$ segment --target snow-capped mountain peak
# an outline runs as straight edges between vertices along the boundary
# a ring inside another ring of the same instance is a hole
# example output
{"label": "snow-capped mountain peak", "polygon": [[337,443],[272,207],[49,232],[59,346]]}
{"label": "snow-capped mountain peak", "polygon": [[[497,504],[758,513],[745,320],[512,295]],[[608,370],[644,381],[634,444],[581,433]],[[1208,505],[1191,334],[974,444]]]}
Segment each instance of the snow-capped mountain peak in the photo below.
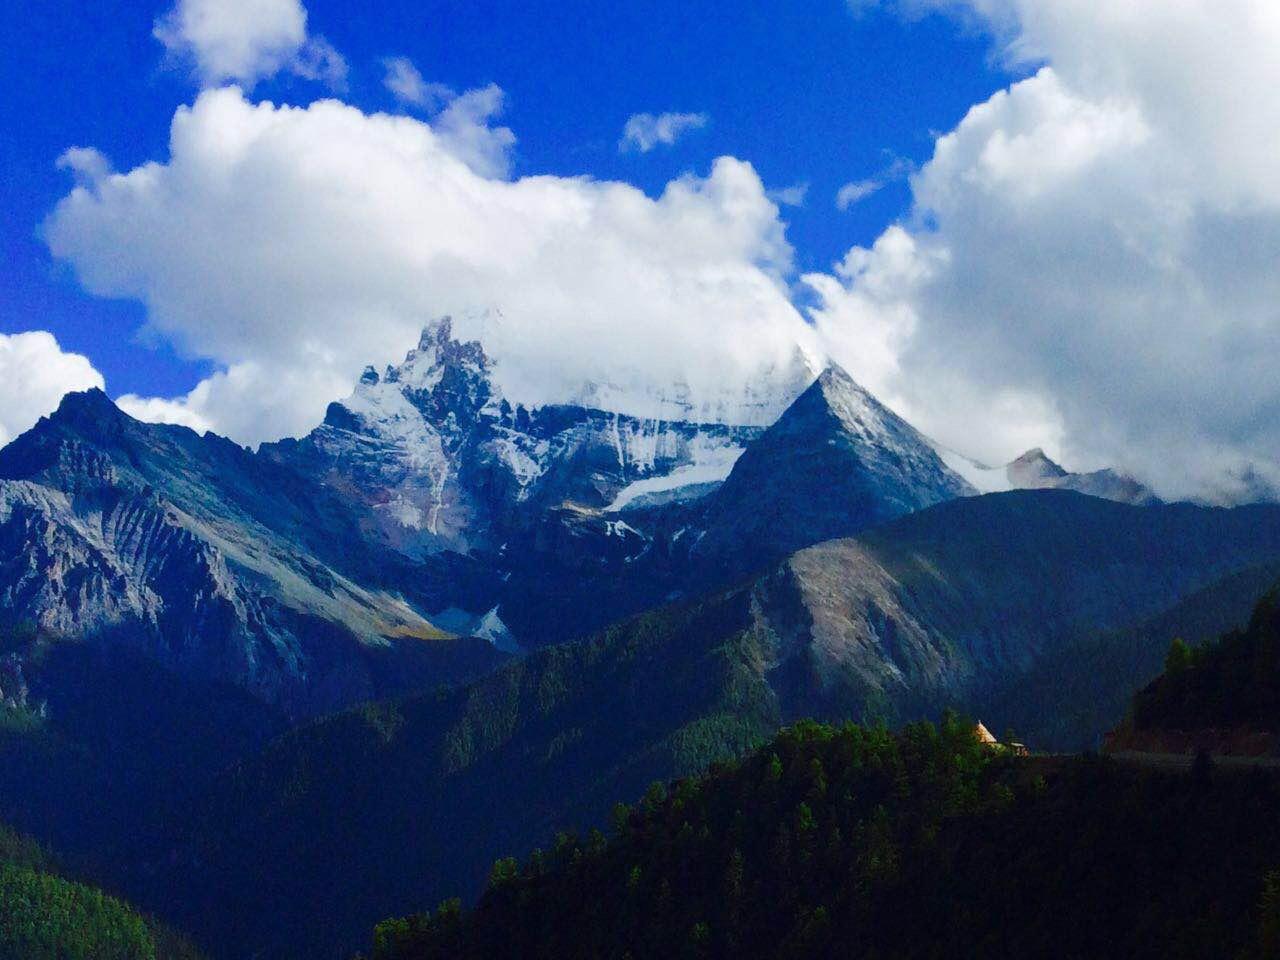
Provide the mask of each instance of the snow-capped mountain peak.
{"label": "snow-capped mountain peak", "polygon": [[[505,399],[495,381],[495,364],[479,341],[457,339],[452,318],[444,317],[429,324],[401,364],[389,366],[382,374],[367,367],[348,399],[330,405],[324,424],[289,455],[319,458],[313,469],[330,470],[335,483],[354,486],[367,499],[389,541],[410,554],[450,550],[467,553],[494,549],[511,534],[508,518],[518,503],[548,510],[569,502],[591,510],[617,511],[632,505],[701,496],[723,480],[747,443],[761,432],[758,428],[689,420],[687,404],[658,402],[657,416],[640,418],[584,403],[528,409]],[[463,327],[476,329],[473,317]]]}

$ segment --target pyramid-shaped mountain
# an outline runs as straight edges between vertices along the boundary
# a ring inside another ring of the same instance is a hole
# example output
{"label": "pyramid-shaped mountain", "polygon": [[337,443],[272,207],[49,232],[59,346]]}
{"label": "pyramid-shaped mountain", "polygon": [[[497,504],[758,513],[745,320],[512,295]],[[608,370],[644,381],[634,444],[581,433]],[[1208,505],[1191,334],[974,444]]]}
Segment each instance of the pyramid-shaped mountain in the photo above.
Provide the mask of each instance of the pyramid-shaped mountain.
{"label": "pyramid-shaped mountain", "polygon": [[811,544],[856,533],[867,527],[953,498],[975,494],[975,490],[944,463],[926,437],[874,398],[840,367],[831,365],[741,457],[725,483],[708,498],[703,522],[706,530],[693,555],[745,571]]}

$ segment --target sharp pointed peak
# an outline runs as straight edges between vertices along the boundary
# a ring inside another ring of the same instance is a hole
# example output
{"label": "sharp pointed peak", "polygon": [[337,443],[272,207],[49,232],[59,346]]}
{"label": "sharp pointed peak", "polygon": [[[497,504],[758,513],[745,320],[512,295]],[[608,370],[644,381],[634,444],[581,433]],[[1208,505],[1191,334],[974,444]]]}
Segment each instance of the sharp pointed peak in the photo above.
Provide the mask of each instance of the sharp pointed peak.
{"label": "sharp pointed peak", "polygon": [[842,366],[834,362],[828,362],[821,373],[800,397],[809,397],[808,404],[818,399],[826,406],[848,407],[852,403],[855,407],[882,410],[883,405],[878,398],[861,384]]}
{"label": "sharp pointed peak", "polygon": [[822,371],[815,380],[810,389],[817,390],[825,394],[834,391],[842,393],[853,392],[874,399],[873,395],[856,380],[844,367],[833,361],[828,361]]}
{"label": "sharp pointed peak", "polygon": [[863,432],[883,430],[887,423],[901,423],[904,429],[914,430],[859,383],[839,364],[829,362],[822,372],[779,418],[782,429],[790,429],[797,423],[808,421],[814,416],[833,417],[847,429]]}
{"label": "sharp pointed peak", "polygon": [[818,382],[857,383],[844,367],[833,361],[828,361],[817,378]]}
{"label": "sharp pointed peak", "polygon": [[418,351],[427,351],[453,340],[453,318],[450,313],[426,322],[422,330],[418,346]]}

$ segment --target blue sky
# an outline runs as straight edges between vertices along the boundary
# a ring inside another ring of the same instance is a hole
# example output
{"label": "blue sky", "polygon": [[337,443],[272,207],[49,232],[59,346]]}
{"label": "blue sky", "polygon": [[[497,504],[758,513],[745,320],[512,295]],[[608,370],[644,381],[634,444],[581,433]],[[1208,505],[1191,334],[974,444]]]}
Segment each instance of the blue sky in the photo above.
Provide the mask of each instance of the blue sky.
{"label": "blue sky", "polygon": [[[502,120],[518,137],[513,174],[551,174],[626,180],[653,195],[682,171],[706,172],[713,158],[726,153],[752,162],[770,189],[808,183],[805,205],[783,210],[800,270],[824,269],[854,244],[868,244],[909,205],[909,190],[901,178],[842,213],[833,200],[840,185],[874,176],[901,158],[918,164],[931,156],[934,132],[953,128],[967,109],[1010,81],[993,59],[989,40],[940,15],[907,20],[880,11],[854,17],[842,0],[740,4],[664,2],[605,4],[583,0],[547,4],[504,2],[388,2],[371,5],[311,0],[308,23],[343,53],[350,67],[343,99],[367,111],[399,109],[383,85],[382,57],[409,56],[426,78],[461,90],[496,82],[508,95]],[[115,394],[170,395],[186,391],[214,367],[210,361],[180,356],[164,337],[138,338],[146,314],[142,305],[86,295],[70,269],[53,261],[38,228],[71,183],[54,162],[67,147],[92,144],[123,170],[166,155],[169,126],[175,108],[192,100],[197,88],[184,68],[167,61],[151,27],[166,5],[156,2],[71,3],[60,0],[11,0],[0,8],[0,35],[12,38],[0,63],[0,171],[0,246],[7,269],[0,271],[0,333],[47,328],[65,348],[89,355]],[[669,147],[645,153],[618,151],[621,129],[631,113],[674,111],[705,112],[710,122]],[[258,84],[254,96],[299,105],[329,94],[323,84],[286,76]]]}

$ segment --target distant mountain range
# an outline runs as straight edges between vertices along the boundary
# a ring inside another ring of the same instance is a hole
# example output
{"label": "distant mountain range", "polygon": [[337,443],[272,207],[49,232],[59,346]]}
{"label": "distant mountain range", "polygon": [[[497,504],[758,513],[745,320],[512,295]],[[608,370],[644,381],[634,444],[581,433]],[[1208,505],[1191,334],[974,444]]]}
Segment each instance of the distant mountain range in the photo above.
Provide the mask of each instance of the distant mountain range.
{"label": "distant mountain range", "polygon": [[[723,585],[799,549],[935,503],[976,492],[921,436],[835,368],[821,374],[770,428],[644,420],[584,407],[525,408],[502,399],[481,344],[457,342],[446,319],[430,325],[402,365],[364,374],[350,399],[331,405],[323,424],[307,436],[250,452],[214,435],[132,420],[99,391],[70,395],[58,411],[0,452],[0,603],[11,620],[29,620],[56,634],[129,644],[180,673],[234,683],[296,716],[431,683],[480,676],[506,654],[582,634],[658,602]],[[1071,475],[1054,472],[1009,471],[1024,486],[1071,485]],[[1124,484],[1116,499],[1138,500]],[[1100,493],[1095,478],[1078,484]]]}
{"label": "distant mountain range", "polygon": [[981,493],[1005,492],[1016,489],[1065,489],[1120,502],[1147,506],[1160,501],[1153,492],[1136,480],[1110,469],[1081,473],[1069,472],[1053,461],[1039,448],[1033,448],[1003,467],[991,468],[939,446],[938,451],[943,460]]}
{"label": "distant mountain range", "polygon": [[1142,485],[1109,471],[1071,475],[1036,450],[994,471],[941,449],[835,367],[761,387],[760,396],[789,400],[773,424],[644,420],[585,405],[525,408],[504,398],[481,344],[458,342],[447,319],[430,325],[403,364],[366,374],[310,435],[249,451],[219,436],[131,420],[98,390],[75,395],[0,453],[0,818],[100,863],[140,905],[180,919],[227,955],[341,955],[378,919],[478,885],[492,857],[527,850],[563,825],[598,823],[614,800],[636,797],[646,784],[738,756],[798,717],[902,722],[961,706],[1044,747],[1090,744],[1117,719],[1129,692],[1154,676],[1174,628],[1229,629],[1280,568],[1280,505],[1222,509],[1160,502]]}

